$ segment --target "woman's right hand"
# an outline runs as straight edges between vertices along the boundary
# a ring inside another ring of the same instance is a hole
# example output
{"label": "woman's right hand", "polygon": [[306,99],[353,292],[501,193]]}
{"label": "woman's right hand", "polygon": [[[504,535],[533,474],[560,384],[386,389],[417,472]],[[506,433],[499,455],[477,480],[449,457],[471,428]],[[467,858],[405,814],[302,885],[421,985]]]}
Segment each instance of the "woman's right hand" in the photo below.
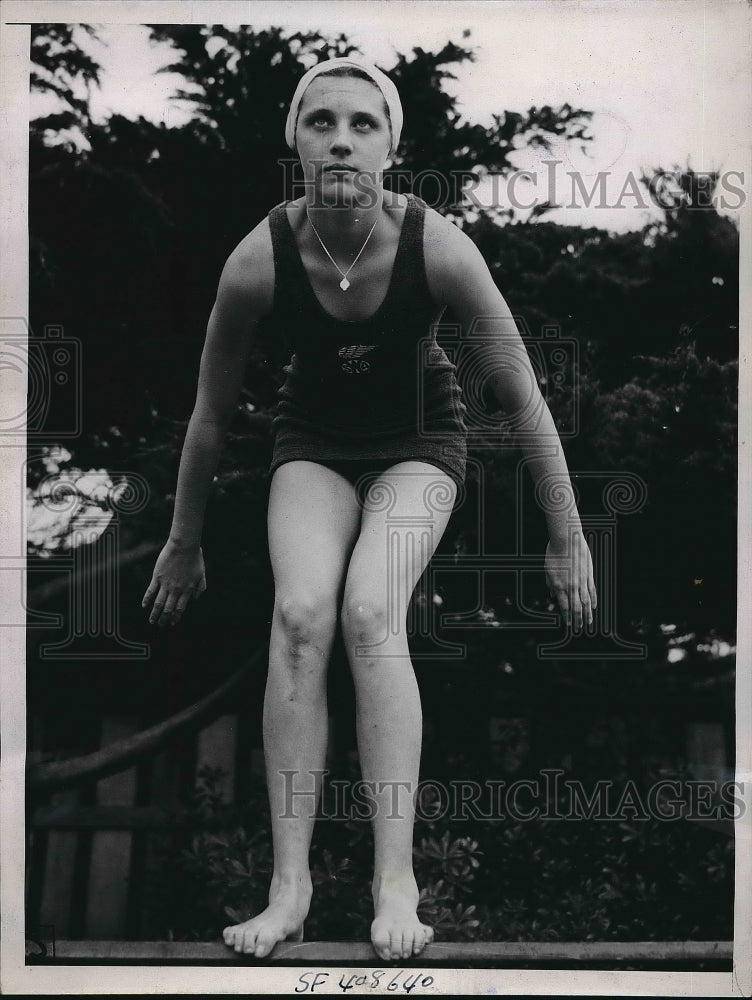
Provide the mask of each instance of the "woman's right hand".
{"label": "woman's right hand", "polygon": [[205,569],[201,546],[181,547],[168,539],[157,559],[151,581],[142,600],[142,607],[146,607],[154,597],[154,603],[149,616],[149,624],[168,625],[177,623],[191,598],[200,596],[206,589]]}

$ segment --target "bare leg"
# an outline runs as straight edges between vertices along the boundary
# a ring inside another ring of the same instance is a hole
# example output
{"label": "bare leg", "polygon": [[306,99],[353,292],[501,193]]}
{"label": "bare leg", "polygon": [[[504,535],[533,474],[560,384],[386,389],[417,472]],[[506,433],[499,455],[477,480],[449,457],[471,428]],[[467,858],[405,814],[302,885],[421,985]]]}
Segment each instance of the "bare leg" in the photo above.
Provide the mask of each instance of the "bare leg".
{"label": "bare leg", "polygon": [[373,893],[375,916],[371,931],[373,947],[381,959],[405,958],[418,953],[433,939],[433,930],[420,922],[416,912],[419,894],[412,866],[414,796],[418,785],[422,727],[422,716],[418,687],[409,654],[406,632],[406,614],[409,600],[444,531],[452,509],[456,486],[444,472],[423,463],[405,462],[385,472],[373,494],[381,488],[394,494],[389,510],[377,509],[385,504],[366,502],[361,530],[348,570],[343,607],[343,632],[355,684],[359,751],[364,781],[375,783],[376,814],[373,823],[375,846]]}
{"label": "bare leg", "polygon": [[351,483],[332,470],[310,462],[289,462],[276,469],[271,486],[268,517],[270,553],[274,575],[275,596],[264,707],[264,745],[272,823],[274,866],[267,909],[252,919],[224,929],[224,943],[238,951],[264,958],[278,942],[287,938],[300,939],[312,892],[309,865],[309,852],[320,783],[317,777],[325,766],[327,725],[326,672],[337,620],[337,607],[347,561],[359,529],[360,509]]}

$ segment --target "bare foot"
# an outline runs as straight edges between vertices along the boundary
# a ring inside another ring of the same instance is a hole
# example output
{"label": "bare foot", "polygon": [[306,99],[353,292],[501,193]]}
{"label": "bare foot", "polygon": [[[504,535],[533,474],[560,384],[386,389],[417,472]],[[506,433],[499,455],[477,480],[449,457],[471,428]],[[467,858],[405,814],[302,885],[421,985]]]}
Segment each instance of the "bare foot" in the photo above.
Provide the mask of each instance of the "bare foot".
{"label": "bare foot", "polygon": [[273,879],[269,905],[266,909],[256,916],[242,923],[224,928],[223,937],[226,945],[233,948],[237,953],[250,954],[258,958],[268,956],[278,942],[285,940],[303,941],[303,924],[308,912],[311,895],[311,887],[296,883],[276,887]]}
{"label": "bare foot", "polygon": [[411,874],[403,876],[384,876],[373,881],[373,893],[375,916],[371,929],[372,944],[377,954],[382,960],[405,959],[421,953],[425,946],[433,940],[434,933],[432,928],[420,922],[416,911],[419,895],[415,877]]}

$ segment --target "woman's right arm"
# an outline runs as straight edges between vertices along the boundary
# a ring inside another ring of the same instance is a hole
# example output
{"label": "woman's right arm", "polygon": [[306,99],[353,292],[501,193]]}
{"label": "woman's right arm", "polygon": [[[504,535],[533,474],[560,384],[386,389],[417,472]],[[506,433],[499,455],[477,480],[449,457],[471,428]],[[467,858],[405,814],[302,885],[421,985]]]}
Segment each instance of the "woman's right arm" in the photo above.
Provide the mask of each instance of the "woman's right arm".
{"label": "woman's right arm", "polygon": [[149,619],[152,624],[176,624],[191,597],[198,597],[206,588],[203,558],[200,543],[206,506],[223,445],[237,405],[250,349],[259,320],[270,310],[273,294],[273,267],[267,220],[240,244],[228,260],[220,279],[216,300],[210,316],[200,364],[196,400],[188,426],[181,455],[172,524],[169,537],[157,560],[151,581],[142,600],[142,608],[155,598]]}

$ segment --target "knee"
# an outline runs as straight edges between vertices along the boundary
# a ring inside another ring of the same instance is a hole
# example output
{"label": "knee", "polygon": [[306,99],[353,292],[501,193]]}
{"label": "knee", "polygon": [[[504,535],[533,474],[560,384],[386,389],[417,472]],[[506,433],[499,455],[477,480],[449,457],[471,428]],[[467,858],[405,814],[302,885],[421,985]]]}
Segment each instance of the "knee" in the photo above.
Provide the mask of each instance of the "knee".
{"label": "knee", "polygon": [[384,641],[387,637],[387,628],[388,620],[387,609],[384,602],[375,599],[371,596],[361,595],[354,592],[345,596],[343,603],[341,621],[343,638],[347,646],[374,645]]}
{"label": "knee", "polygon": [[278,626],[292,648],[297,649],[309,645],[323,646],[332,638],[336,624],[336,604],[334,598],[330,599],[323,595],[314,594],[277,595],[275,602],[275,613]]}

